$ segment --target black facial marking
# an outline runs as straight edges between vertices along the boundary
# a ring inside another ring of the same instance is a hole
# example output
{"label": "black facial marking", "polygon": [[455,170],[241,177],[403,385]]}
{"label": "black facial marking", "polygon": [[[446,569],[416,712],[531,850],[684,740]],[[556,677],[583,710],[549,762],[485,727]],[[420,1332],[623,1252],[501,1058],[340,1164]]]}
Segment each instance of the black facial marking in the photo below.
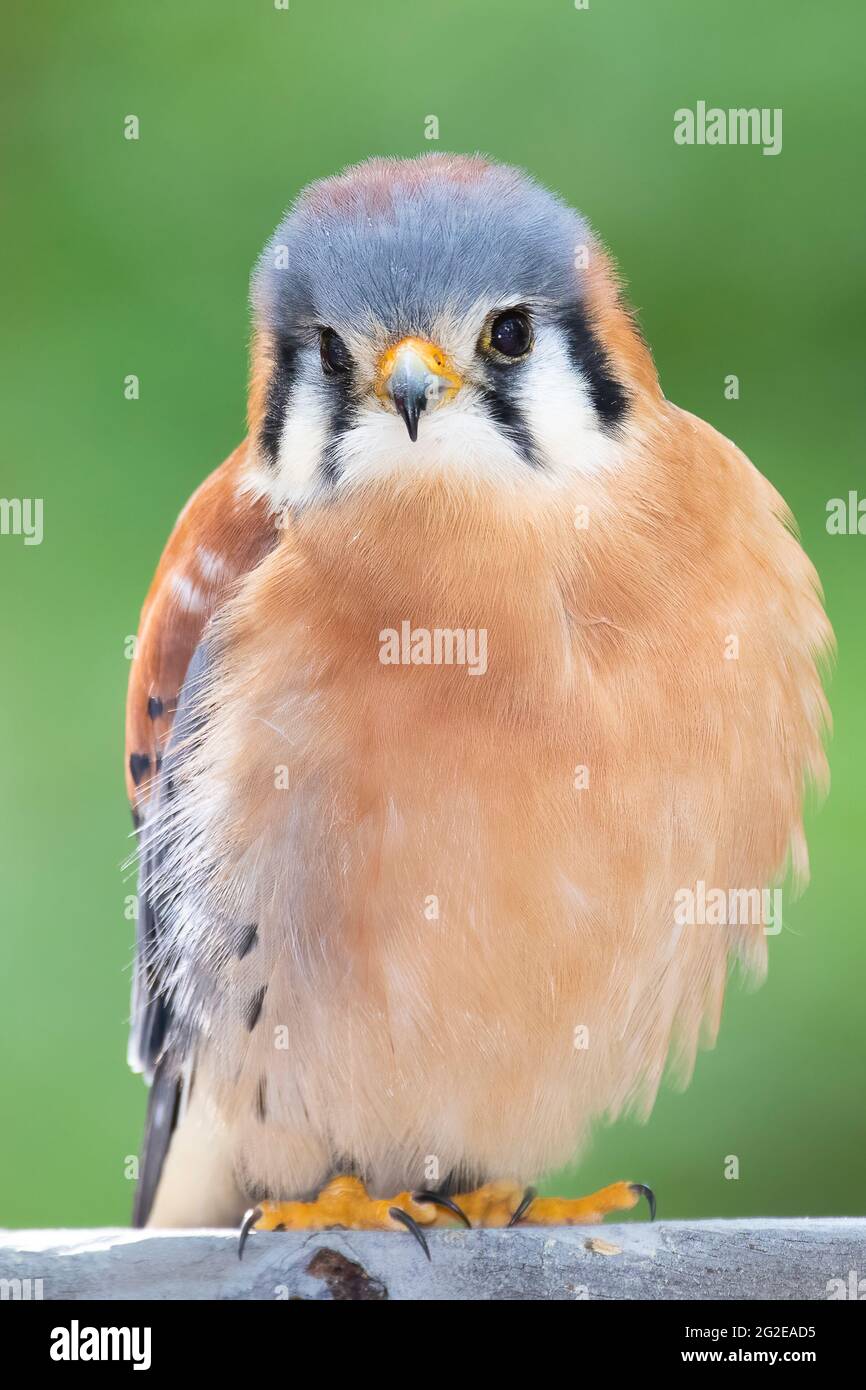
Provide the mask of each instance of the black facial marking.
{"label": "black facial marking", "polygon": [[241,937],[237,952],[238,959],[242,959],[257,945],[258,937],[258,928],[256,924],[243,927]]}
{"label": "black facial marking", "polygon": [[130,755],[129,763],[130,771],[134,783],[137,787],[149,770],[151,765],[149,756],[145,754],[134,753]]}
{"label": "black facial marking", "polygon": [[162,700],[157,697],[151,696],[148,700],[148,715],[151,720],[159,718],[163,713],[164,706]]}
{"label": "black facial marking", "polygon": [[257,1119],[263,1122],[266,1118],[267,1113],[266,1098],[266,1082],[265,1077],[261,1077],[258,1083],[256,1094],[255,1107]]}
{"label": "black facial marking", "polygon": [[490,416],[508,437],[524,461],[532,467],[539,467],[540,463],[528,425],[519,408],[509,393],[507,382],[503,380],[482,389],[482,398]]}
{"label": "black facial marking", "polygon": [[611,371],[607,355],[593,330],[583,305],[575,302],[560,317],[560,324],[565,333],[572,362],[587,378],[593,405],[604,427],[611,430],[619,424],[629,405],[627,392]]}
{"label": "black facial marking", "polygon": [[275,342],[273,368],[267,392],[265,415],[260,434],[260,447],[267,458],[273,465],[276,461],[288,400],[296,372],[298,352],[297,346],[288,336],[282,335]]}
{"label": "black facial marking", "polygon": [[265,984],[254,994],[248,1005],[246,1015],[246,1024],[248,1031],[252,1031],[255,1027],[260,1017],[267,987]]}
{"label": "black facial marking", "polygon": [[321,467],[322,479],[331,486],[336,482],[338,475],[338,452],[341,439],[351,428],[354,422],[355,412],[351,392],[350,380],[347,373],[328,380],[328,392],[333,401],[330,425],[330,439],[323,452]]}

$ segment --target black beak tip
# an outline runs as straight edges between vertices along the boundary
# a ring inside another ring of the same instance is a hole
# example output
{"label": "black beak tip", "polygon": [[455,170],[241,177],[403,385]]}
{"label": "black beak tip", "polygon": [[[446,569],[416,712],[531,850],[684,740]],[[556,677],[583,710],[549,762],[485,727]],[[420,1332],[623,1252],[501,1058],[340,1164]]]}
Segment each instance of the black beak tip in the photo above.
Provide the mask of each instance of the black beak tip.
{"label": "black beak tip", "polygon": [[419,420],[421,412],[425,407],[426,403],[423,398],[419,401],[414,395],[400,395],[394,397],[394,402],[399,413],[405,422],[410,439],[413,443],[417,441]]}

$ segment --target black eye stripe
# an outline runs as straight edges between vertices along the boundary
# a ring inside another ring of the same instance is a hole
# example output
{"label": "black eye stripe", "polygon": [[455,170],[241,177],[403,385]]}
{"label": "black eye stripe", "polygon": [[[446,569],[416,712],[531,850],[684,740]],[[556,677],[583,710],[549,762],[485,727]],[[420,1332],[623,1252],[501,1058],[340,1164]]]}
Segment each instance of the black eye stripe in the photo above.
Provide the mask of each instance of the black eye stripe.
{"label": "black eye stripe", "polygon": [[298,358],[298,345],[286,336],[282,336],[275,342],[273,368],[267,392],[265,413],[260,432],[260,448],[272,465],[276,461],[280,439],[290,396],[297,372]]}
{"label": "black eye stripe", "polygon": [[535,469],[542,466],[528,425],[520,409],[504,386],[489,385],[481,389],[481,396],[489,415],[507,436],[525,462]]}
{"label": "black eye stripe", "polygon": [[583,304],[576,303],[567,308],[559,317],[558,322],[565,334],[570,357],[574,366],[586,377],[593,405],[604,427],[612,431],[620,422],[629,406],[628,393],[612,372],[607,354],[592,327]]}
{"label": "black eye stripe", "polygon": [[330,485],[335,483],[339,474],[338,457],[340,441],[351,429],[355,421],[356,413],[348,375],[344,374],[330,379],[327,384],[327,394],[333,401],[330,423],[330,438],[323,452],[321,464],[321,475],[324,482]]}

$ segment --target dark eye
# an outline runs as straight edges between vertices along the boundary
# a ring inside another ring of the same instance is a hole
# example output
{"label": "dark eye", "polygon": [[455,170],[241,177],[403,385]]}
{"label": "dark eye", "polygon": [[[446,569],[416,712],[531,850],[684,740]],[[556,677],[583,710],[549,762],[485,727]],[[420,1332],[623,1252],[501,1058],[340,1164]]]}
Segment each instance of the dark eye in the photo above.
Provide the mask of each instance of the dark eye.
{"label": "dark eye", "polygon": [[344,342],[334,330],[327,328],[320,331],[320,347],[322,367],[324,372],[331,375],[344,373],[348,371],[352,364],[352,358]]}
{"label": "dark eye", "polygon": [[533,345],[533,331],[531,321],[524,310],[507,310],[495,317],[490,325],[488,341],[490,350],[495,354],[510,359],[517,359],[526,355]]}

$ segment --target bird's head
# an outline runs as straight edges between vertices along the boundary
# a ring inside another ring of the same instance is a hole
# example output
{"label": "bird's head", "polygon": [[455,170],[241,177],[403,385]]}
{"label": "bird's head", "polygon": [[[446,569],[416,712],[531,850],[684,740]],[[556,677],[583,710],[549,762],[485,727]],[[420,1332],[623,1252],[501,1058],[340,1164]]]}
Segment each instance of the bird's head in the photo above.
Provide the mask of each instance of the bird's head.
{"label": "bird's head", "polygon": [[624,433],[639,413],[641,393],[659,391],[650,357],[620,301],[605,254],[580,216],[520,171],[476,157],[429,155],[410,160],[374,159],[307,188],[280,225],[258,263],[252,289],[256,328],[250,408],[251,432],[273,501],[294,506],[377,478],[430,473],[545,487],[614,467]]}

